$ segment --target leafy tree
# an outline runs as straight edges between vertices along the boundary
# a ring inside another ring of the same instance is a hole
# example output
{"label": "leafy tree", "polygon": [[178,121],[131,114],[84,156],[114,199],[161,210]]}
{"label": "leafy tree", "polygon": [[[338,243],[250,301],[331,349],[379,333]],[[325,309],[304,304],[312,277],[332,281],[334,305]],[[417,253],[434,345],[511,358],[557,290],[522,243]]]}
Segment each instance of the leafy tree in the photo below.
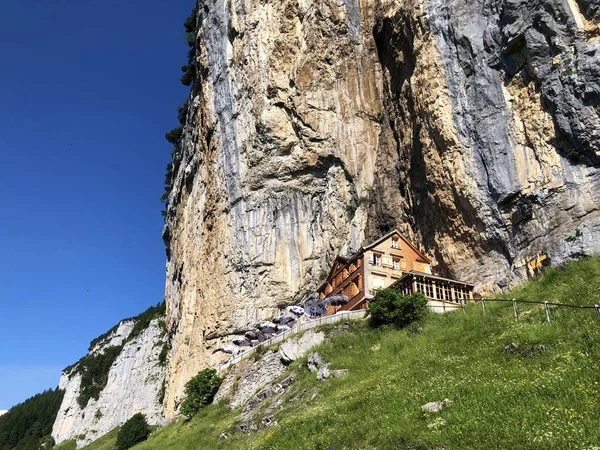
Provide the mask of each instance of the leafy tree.
{"label": "leafy tree", "polygon": [[128,421],[123,424],[117,436],[116,445],[116,450],[125,450],[147,439],[150,433],[150,429],[145,416],[141,413],[137,413],[131,417]]}
{"label": "leafy tree", "polygon": [[180,412],[184,415],[190,417],[194,415],[203,407],[211,403],[221,383],[222,378],[218,376],[216,370],[208,367],[200,372],[186,384],[185,389],[186,397],[182,404]]}
{"label": "leafy tree", "polygon": [[373,300],[369,303],[368,310],[371,325],[375,327],[388,324],[403,328],[413,322],[421,320],[425,318],[429,311],[427,298],[422,293],[415,293],[411,295],[401,295],[392,288],[378,290]]}

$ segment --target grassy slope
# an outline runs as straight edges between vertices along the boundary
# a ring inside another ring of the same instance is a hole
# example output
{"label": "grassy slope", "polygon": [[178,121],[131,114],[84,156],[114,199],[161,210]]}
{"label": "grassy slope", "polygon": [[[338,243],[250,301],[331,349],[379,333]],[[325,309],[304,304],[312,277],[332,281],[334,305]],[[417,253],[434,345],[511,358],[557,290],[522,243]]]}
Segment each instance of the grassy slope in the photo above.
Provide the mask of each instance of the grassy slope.
{"label": "grassy slope", "polygon": [[[248,434],[234,432],[240,411],[231,412],[221,405],[211,405],[189,422],[179,422],[169,425],[135,448],[141,450],[168,449],[385,449],[406,448],[493,449],[498,448],[591,449],[600,444],[600,321],[593,310],[552,310],[553,324],[547,324],[542,306],[522,307],[519,321],[514,320],[510,304],[487,304],[488,315],[483,316],[480,303],[464,311],[432,316],[423,326],[424,332],[368,329],[364,324],[353,324],[351,332],[338,335],[319,349],[333,368],[347,368],[351,372],[346,378],[317,382],[300,361],[290,367],[299,373],[298,381],[288,389],[283,408],[274,414],[279,423],[270,429]],[[539,280],[507,294],[508,298],[557,301],[576,304],[600,304],[600,258],[593,258],[570,264],[563,268],[550,270]],[[437,414],[423,413],[420,405],[445,398],[453,400],[453,404]],[[519,348],[511,353],[504,348],[512,342]],[[220,441],[219,436],[226,429],[232,436]],[[534,348],[538,348],[531,356],[518,354]]]}
{"label": "grassy slope", "polygon": [[[88,450],[114,450],[115,446],[116,439],[120,428],[116,428],[102,437],[97,440],[93,442],[85,448]],[[76,450],[77,446],[75,440],[69,440],[71,441],[66,441],[55,447],[53,450]]]}

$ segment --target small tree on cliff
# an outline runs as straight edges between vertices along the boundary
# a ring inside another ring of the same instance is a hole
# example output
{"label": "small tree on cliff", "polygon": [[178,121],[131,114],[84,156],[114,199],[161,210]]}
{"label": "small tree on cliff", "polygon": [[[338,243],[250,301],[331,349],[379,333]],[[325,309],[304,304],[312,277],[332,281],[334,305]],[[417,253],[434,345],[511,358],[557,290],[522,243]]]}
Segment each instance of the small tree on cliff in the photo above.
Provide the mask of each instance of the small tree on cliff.
{"label": "small tree on cliff", "polygon": [[211,403],[220,385],[222,380],[217,374],[216,370],[208,367],[200,372],[186,384],[185,389],[186,397],[182,404],[180,412],[187,417],[191,417],[197,413],[202,407]]}
{"label": "small tree on cliff", "polygon": [[126,450],[135,445],[146,440],[150,433],[150,429],[146,420],[146,416],[141,413],[137,413],[124,423],[117,436],[116,445],[116,450]]}

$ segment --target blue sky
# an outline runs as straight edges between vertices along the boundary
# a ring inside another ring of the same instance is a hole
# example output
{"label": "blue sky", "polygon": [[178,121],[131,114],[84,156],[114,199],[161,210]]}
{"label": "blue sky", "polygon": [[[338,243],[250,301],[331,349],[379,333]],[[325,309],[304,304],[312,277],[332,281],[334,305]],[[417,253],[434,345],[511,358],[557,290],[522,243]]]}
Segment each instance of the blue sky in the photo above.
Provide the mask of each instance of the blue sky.
{"label": "blue sky", "polygon": [[0,410],[5,409],[44,389],[57,386],[61,370],[85,354],[89,341],[126,317],[135,315],[163,299],[165,256],[161,235],[162,221],[159,197],[171,147],[164,139],[165,132],[177,125],[176,112],[189,90],[179,84],[180,68],[185,62],[187,49],[183,39],[183,23],[193,7],[194,0],[2,0],[0,6],[0,178],[4,195],[0,211],[0,228],[3,241],[0,263]]}

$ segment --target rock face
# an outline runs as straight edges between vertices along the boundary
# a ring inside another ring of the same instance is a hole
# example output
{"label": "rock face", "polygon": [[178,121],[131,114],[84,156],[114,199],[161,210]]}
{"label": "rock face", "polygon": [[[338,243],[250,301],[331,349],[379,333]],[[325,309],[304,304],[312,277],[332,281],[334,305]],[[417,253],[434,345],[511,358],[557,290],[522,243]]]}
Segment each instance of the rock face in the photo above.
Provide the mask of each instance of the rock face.
{"label": "rock face", "polygon": [[[306,354],[310,349],[324,342],[325,336],[323,332],[316,332],[311,329],[299,336],[294,336],[282,343],[277,352],[269,350],[256,361],[251,357],[243,360],[228,371],[215,398],[216,402],[227,398],[231,408],[234,409],[247,403],[251,396],[259,389],[272,382],[286,371],[287,365]],[[286,383],[282,381],[283,388],[287,387]],[[256,394],[260,397],[260,393]]]}
{"label": "rock face", "polygon": [[[110,369],[106,386],[101,392],[98,399],[90,399],[86,407],[80,408],[77,399],[81,392],[81,374],[77,372],[77,367],[66,369],[61,376],[59,387],[65,390],[65,395],[52,430],[52,435],[57,443],[76,438],[78,447],[85,446],[126,421],[135,413],[140,412],[145,414],[150,425],[163,423],[162,405],[159,398],[165,378],[165,366],[159,362],[159,355],[166,337],[163,329],[156,318],[149,326],[136,337],[126,343]],[[134,325],[135,321],[122,321],[116,330],[111,333],[101,342],[92,347],[90,354],[102,353],[112,346],[120,346],[129,335]]]}
{"label": "rock face", "polygon": [[286,367],[281,361],[278,352],[269,351],[257,361],[251,358],[244,360],[234,367],[226,376],[215,398],[216,402],[226,398],[232,410],[245,404],[258,389],[270,383],[285,372]]}
{"label": "rock face", "polygon": [[388,0],[266,0],[260,1],[199,0],[197,20],[197,68],[181,149],[175,156],[173,186],[167,206],[164,236],[168,254],[166,293],[168,326],[172,347],[165,404],[167,415],[176,413],[186,381],[204,367],[218,364],[226,357],[217,351],[228,339],[277,314],[280,308],[301,301],[314,289],[337,254],[351,252],[368,240],[397,226],[434,258],[438,272],[476,283],[480,289],[498,289],[527,276],[526,262],[540,250],[555,262],[600,251],[600,134],[598,111],[600,93],[599,12],[592,0],[407,0],[403,2]]}

